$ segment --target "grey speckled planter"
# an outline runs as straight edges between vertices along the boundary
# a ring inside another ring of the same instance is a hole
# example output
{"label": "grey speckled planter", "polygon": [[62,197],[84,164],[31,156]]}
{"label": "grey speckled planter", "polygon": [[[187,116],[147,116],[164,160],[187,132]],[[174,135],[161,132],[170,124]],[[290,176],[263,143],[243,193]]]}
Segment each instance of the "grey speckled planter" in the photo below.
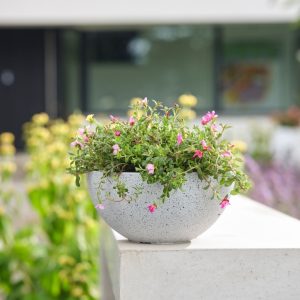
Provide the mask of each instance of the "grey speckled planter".
{"label": "grey speckled planter", "polygon": [[[115,183],[111,178],[105,180],[100,191],[98,188],[102,173],[100,172],[92,172],[88,174],[88,185],[90,194],[95,205],[99,203],[97,193],[101,196],[105,208],[98,211],[108,225],[131,241],[149,243],[177,243],[190,241],[208,229],[218,218],[223,211],[220,207],[218,200],[211,200],[212,191],[203,189],[207,184],[199,180],[196,173],[187,174],[187,180],[182,189],[172,192],[169,199],[162,205],[157,208],[154,213],[150,213],[147,206],[151,204],[161,195],[162,187],[160,184],[148,184],[143,182],[139,173],[123,173],[120,177],[121,181],[124,182],[129,191],[129,195],[134,194],[134,188],[139,187],[142,191],[139,195],[136,200],[130,202],[126,201],[121,201],[113,187]],[[224,196],[229,192],[229,188],[222,189],[222,196]],[[107,193],[111,194],[107,198]]]}

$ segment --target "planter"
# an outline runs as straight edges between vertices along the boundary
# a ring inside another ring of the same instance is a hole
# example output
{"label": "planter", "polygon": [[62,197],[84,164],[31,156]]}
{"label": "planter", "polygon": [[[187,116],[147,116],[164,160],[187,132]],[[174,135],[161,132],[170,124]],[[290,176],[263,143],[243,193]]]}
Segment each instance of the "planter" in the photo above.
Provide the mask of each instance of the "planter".
{"label": "planter", "polygon": [[[98,188],[102,173],[100,172],[92,172],[88,174],[88,183],[90,194],[95,205],[99,202],[97,192],[101,197],[105,208],[99,212],[104,221],[116,231],[130,240],[135,242],[152,243],[174,243],[187,242],[195,238],[206,230],[216,221],[223,211],[220,207],[219,202],[215,199],[211,200],[212,189],[203,190],[207,183],[199,180],[196,173],[187,174],[187,182],[183,185],[182,190],[178,190],[171,193],[170,199],[167,199],[165,203],[157,208],[154,213],[150,213],[147,206],[152,203],[161,196],[162,188],[161,184],[149,184],[143,182],[139,173],[125,173],[121,174],[120,178],[125,184],[128,189],[129,201],[120,199],[113,187],[116,184],[112,178],[106,178],[100,191]],[[220,196],[224,196],[229,193],[230,188],[223,188]],[[133,195],[136,187],[140,192],[137,197]],[[133,199],[129,199],[131,195]]]}

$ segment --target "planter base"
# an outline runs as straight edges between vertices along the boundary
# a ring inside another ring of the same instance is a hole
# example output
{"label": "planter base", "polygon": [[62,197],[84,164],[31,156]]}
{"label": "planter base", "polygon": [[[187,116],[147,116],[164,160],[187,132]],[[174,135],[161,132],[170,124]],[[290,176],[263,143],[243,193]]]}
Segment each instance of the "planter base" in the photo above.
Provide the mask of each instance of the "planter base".
{"label": "planter base", "polygon": [[[168,199],[153,212],[151,213],[147,207],[161,196],[163,188],[160,184],[148,184],[143,181],[139,173],[122,173],[119,178],[125,185],[128,190],[127,195],[130,202],[120,198],[114,188],[117,183],[111,178],[106,178],[99,189],[99,185],[102,175],[100,172],[92,172],[88,174],[88,184],[90,193],[95,206],[99,201],[99,196],[105,209],[98,210],[104,221],[116,231],[130,240],[141,243],[162,244],[184,243],[195,238],[205,231],[217,220],[224,210],[221,208],[217,199],[211,199],[213,192],[212,188],[205,189],[208,183],[200,181],[196,173],[191,173],[186,176],[186,181],[180,190],[173,191]],[[228,194],[231,188],[223,187],[220,192],[222,197]],[[141,192],[134,198],[137,189]]]}

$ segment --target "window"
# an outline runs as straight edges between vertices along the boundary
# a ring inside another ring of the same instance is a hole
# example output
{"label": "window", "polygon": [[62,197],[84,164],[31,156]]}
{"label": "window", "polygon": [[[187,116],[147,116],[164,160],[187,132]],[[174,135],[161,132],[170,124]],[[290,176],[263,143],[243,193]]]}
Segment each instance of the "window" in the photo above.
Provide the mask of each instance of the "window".
{"label": "window", "polygon": [[[83,41],[85,49],[83,62],[85,66],[84,74],[85,86],[85,110],[91,112],[112,112],[120,114],[126,114],[130,99],[134,97],[147,97],[151,99],[163,100],[165,104],[171,105],[177,100],[178,96],[184,93],[191,93],[199,97],[199,105],[203,110],[212,108],[213,86],[213,42],[212,29],[204,26],[159,26],[155,27],[105,31],[83,32],[84,37]],[[75,76],[69,72],[70,79],[66,78],[66,82]]]}
{"label": "window", "polygon": [[224,48],[223,65],[221,72],[221,100],[225,111],[260,112],[266,112],[270,110],[285,108],[294,102],[293,96],[295,75],[293,75],[293,71],[292,64],[295,63],[294,54],[294,44],[293,32],[286,26],[263,26],[253,25],[251,26],[229,26],[225,27],[223,33],[224,39],[223,50]]}
{"label": "window", "polygon": [[173,26],[156,26],[95,30],[65,30],[63,34],[64,54],[64,88],[67,109],[69,113],[80,107],[84,112],[126,114],[130,99],[134,97],[147,97],[151,99],[163,100],[165,104],[172,105],[182,93],[191,93],[199,98],[197,109],[202,111],[213,109],[227,113],[239,114],[264,113],[271,110],[285,108],[298,100],[297,79],[297,62],[295,58],[297,47],[297,34],[287,25],[281,25],[226,25],[217,27],[205,25]]}

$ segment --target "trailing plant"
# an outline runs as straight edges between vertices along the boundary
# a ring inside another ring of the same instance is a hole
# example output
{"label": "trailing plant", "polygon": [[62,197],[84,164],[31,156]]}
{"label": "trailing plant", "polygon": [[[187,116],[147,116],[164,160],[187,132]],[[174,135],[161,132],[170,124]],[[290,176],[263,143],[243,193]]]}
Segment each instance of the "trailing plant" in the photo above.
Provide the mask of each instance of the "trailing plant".
{"label": "trailing plant", "polygon": [[[90,124],[79,129],[76,137],[72,144],[74,149],[70,154],[71,163],[68,171],[76,177],[76,182],[79,186],[81,174],[99,170],[103,172],[102,179],[111,176],[117,178],[123,172],[139,172],[143,180],[149,184],[160,183],[163,187],[163,191],[160,197],[154,201],[153,205],[157,207],[165,201],[170,195],[171,191],[181,188],[184,182],[187,173],[196,172],[200,180],[207,181],[207,187],[212,187],[214,191],[212,197],[220,200],[219,188],[223,186],[233,186],[231,194],[235,194],[248,189],[249,183],[243,171],[243,160],[239,151],[231,144],[222,138],[224,132],[229,126],[225,124],[216,124],[217,116],[214,111],[203,116],[200,124],[191,128],[187,127],[181,115],[181,109],[178,104],[173,107],[167,107],[157,101],[153,101],[153,105],[148,105],[147,98],[132,105],[132,114],[128,120],[122,120],[112,115],[110,123],[103,125],[97,122],[91,114],[86,118]],[[117,180],[116,189],[120,197],[126,199],[128,190],[121,181]],[[101,181],[98,187],[101,188]]]}

